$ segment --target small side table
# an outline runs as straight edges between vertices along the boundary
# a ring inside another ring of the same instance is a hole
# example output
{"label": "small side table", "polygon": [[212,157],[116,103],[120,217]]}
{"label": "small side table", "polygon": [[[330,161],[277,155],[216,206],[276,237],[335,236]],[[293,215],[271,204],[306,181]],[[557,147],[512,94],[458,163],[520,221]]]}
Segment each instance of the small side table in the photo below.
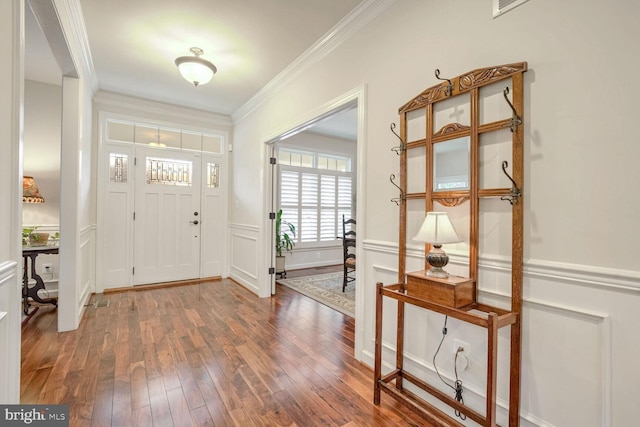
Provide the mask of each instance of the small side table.
{"label": "small side table", "polygon": [[[22,251],[24,268],[23,277],[23,310],[25,315],[29,315],[29,306],[30,308],[29,298],[30,298],[37,302],[45,304],[52,304],[57,307],[57,298],[42,299],[38,295],[38,291],[41,289],[45,289],[44,280],[36,273],[36,264],[35,262],[38,255],[43,254],[58,254],[60,249],[56,246],[24,246]],[[29,279],[29,267],[28,269],[29,259],[31,262],[30,277],[35,280],[36,284],[32,287],[28,287]]]}

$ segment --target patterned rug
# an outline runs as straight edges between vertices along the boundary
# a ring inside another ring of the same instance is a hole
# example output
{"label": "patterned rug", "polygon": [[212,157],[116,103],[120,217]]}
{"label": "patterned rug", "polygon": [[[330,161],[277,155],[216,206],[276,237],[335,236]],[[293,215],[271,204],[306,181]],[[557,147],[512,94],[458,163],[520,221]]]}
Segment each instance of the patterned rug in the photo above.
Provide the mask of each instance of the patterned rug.
{"label": "patterned rug", "polygon": [[278,279],[277,282],[309,297],[342,313],[351,317],[355,317],[355,291],[356,281],[350,282],[347,286],[344,293],[342,292],[343,272],[334,272],[322,274],[288,279]]}

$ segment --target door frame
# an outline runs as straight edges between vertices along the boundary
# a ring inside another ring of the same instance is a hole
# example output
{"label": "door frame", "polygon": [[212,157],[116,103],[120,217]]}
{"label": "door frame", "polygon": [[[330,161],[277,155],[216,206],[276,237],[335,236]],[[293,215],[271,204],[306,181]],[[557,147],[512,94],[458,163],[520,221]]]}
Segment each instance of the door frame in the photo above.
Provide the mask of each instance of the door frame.
{"label": "door frame", "polygon": [[[276,143],[303,131],[312,125],[344,109],[357,106],[357,152],[356,156],[357,168],[356,232],[358,236],[364,236],[365,224],[364,209],[366,205],[365,201],[366,153],[366,121],[367,85],[363,84],[315,109],[300,118],[293,124],[275,132],[263,141],[263,164],[264,200],[261,232],[262,250],[261,263],[264,268],[260,268],[259,297],[269,297],[275,289],[275,274],[269,274],[269,268],[275,265],[274,237],[275,233],[275,221],[269,217],[270,209],[275,206],[277,193],[277,178],[272,171],[272,166],[269,162],[270,154]],[[362,360],[362,356],[364,337],[364,303],[365,297],[364,286],[356,286],[355,335],[354,354],[357,360]],[[364,261],[362,239],[358,239],[356,246],[356,257]],[[358,263],[356,275],[361,275],[363,270],[363,263]]]}
{"label": "door frame", "polygon": [[[97,154],[97,180],[96,203],[97,207],[96,268],[95,292],[101,293],[109,289],[116,289],[122,286],[105,286],[104,280],[105,270],[103,259],[105,251],[103,230],[104,226],[104,215],[102,206],[106,189],[104,179],[108,172],[108,165],[104,163],[105,147],[108,143],[119,144],[131,147],[131,151],[135,154],[136,143],[127,141],[107,141],[106,126],[107,120],[124,121],[183,130],[189,132],[200,132],[220,137],[221,141],[220,151],[215,153],[206,151],[184,150],[199,153],[202,159],[215,158],[220,160],[220,183],[219,195],[224,204],[221,209],[220,220],[223,225],[220,238],[222,247],[228,247],[228,202],[227,198],[229,187],[229,131],[224,124],[219,127],[208,127],[204,124],[194,123],[179,116],[166,120],[155,119],[144,115],[141,110],[148,107],[147,101],[131,100],[133,106],[127,105],[131,112],[118,112],[121,108],[121,100],[106,97],[98,101],[100,105],[96,108],[98,149]],[[229,257],[228,253],[223,253],[221,259],[221,278],[228,278],[229,264]],[[202,214],[205,187],[204,180],[204,168],[201,167],[200,179],[201,183],[200,205]],[[203,266],[205,262],[202,256],[202,242],[206,237],[201,226],[200,241],[201,252],[199,276],[203,279]],[[134,233],[132,224],[130,239],[131,266],[133,266],[133,247]],[[132,288],[134,283],[133,276],[129,268],[129,279],[127,285],[122,287]],[[176,148],[167,148],[167,155],[176,150],[184,151]],[[133,210],[133,195],[134,189],[131,189],[131,205]],[[135,176],[135,171],[130,171],[131,176]],[[171,111],[167,110],[166,115],[171,115]],[[201,119],[204,123],[203,118],[196,117],[196,121]]]}

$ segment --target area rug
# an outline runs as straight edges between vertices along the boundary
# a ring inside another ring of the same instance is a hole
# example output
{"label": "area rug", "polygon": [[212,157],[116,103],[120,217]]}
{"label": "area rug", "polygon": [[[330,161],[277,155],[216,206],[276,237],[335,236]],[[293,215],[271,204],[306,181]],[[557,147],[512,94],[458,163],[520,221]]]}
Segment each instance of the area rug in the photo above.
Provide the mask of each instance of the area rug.
{"label": "area rug", "polygon": [[288,279],[278,279],[277,282],[309,297],[342,313],[351,317],[355,317],[355,291],[356,281],[350,282],[347,286],[344,293],[342,292],[343,272],[334,272],[322,274]]}

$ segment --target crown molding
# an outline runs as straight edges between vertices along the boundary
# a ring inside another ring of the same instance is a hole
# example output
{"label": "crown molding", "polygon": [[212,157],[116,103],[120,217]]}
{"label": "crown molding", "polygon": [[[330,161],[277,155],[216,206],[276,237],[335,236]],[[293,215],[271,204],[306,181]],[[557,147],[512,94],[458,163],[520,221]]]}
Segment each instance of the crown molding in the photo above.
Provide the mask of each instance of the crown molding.
{"label": "crown molding", "polygon": [[76,51],[80,55],[80,59],[83,65],[84,76],[89,79],[90,85],[94,94],[98,89],[98,81],[92,58],[84,17],[79,0],[67,0],[71,6],[69,11],[71,24],[70,29],[74,36],[72,39],[77,49],[72,51]]}
{"label": "crown molding", "polygon": [[364,0],[322,37],[311,46],[246,102],[231,115],[234,123],[243,119],[292,81],[306,69],[324,57],[347,40],[354,34],[378,16],[397,0]]}
{"label": "crown molding", "polygon": [[158,116],[167,117],[171,120],[191,124],[205,128],[210,128],[214,126],[223,130],[228,130],[233,126],[229,116],[211,112],[173,105],[111,92],[108,92],[100,90],[94,95],[93,100],[99,111],[108,111],[114,113],[120,113],[123,111],[133,112],[138,116],[150,119],[150,116]]}
{"label": "crown molding", "polygon": [[63,76],[86,79],[93,93],[98,90],[98,83],[90,51],[86,29],[79,0],[47,0],[29,3],[36,18],[46,37]]}
{"label": "crown molding", "polygon": [[94,67],[81,6],[79,0],[53,0],[62,28],[66,38],[71,55],[75,59],[74,63],[79,76],[87,79],[94,94],[98,89],[98,84],[96,72]]}

